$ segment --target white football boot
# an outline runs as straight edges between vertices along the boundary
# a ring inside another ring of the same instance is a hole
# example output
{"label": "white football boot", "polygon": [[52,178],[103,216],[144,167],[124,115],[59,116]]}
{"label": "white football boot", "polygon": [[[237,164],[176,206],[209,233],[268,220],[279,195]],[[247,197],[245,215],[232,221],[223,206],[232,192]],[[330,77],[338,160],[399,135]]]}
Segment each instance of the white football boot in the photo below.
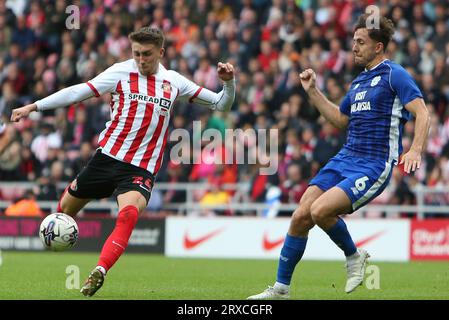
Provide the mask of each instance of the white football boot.
{"label": "white football boot", "polygon": [[289,292],[288,291],[282,292],[275,289],[274,287],[268,286],[268,288],[261,293],[259,294],[253,295],[248,297],[247,300],[286,300],[290,298]]}
{"label": "white football boot", "polygon": [[351,256],[347,257],[346,267],[347,271],[347,280],[345,288],[345,293],[349,293],[355,290],[359,286],[363,283],[366,265],[367,260],[370,256],[366,250],[362,249],[357,249],[358,255],[357,257]]}

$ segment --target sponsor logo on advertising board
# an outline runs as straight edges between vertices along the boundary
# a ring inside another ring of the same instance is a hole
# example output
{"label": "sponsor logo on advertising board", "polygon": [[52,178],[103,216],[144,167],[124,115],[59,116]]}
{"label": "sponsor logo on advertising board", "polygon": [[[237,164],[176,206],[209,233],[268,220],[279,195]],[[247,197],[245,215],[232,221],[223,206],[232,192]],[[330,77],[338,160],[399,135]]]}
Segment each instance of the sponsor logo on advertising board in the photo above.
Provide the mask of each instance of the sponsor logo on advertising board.
{"label": "sponsor logo on advertising board", "polygon": [[449,260],[449,221],[445,220],[423,220],[421,221],[415,220],[411,223],[410,246],[410,256],[411,260]]}
{"label": "sponsor logo on advertising board", "polygon": [[[278,259],[289,225],[289,219],[284,218],[270,219],[263,219],[240,217],[220,217],[208,218],[186,217],[168,217],[166,224],[165,252],[167,256],[180,257],[241,258],[272,259]],[[364,247],[372,256],[372,260],[395,261],[407,261],[409,257],[409,240],[410,222],[406,220],[378,220],[348,219],[347,224],[353,238],[358,247]],[[328,235],[316,226],[310,231],[304,258],[306,260],[344,260],[344,254],[330,239]]]}
{"label": "sponsor logo on advertising board", "polygon": [[[44,250],[44,248],[38,234],[39,228],[42,218],[22,218],[0,217],[0,249],[17,250]],[[128,252],[164,253],[165,225],[165,220],[161,219],[139,219],[134,229],[126,250]],[[79,239],[71,251],[81,251],[96,252],[100,251],[105,241],[115,227],[115,218],[75,218],[79,228]]]}

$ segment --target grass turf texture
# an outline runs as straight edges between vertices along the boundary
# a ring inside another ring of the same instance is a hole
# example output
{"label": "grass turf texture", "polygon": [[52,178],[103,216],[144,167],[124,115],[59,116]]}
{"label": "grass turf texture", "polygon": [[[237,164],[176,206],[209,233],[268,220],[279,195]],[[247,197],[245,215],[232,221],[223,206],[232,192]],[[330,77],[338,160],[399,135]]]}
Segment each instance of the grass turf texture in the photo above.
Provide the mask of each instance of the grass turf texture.
{"label": "grass turf texture", "polygon": [[[265,289],[267,285],[272,285],[276,275],[277,261],[271,260],[238,260],[170,258],[157,255],[125,254],[108,274],[104,285],[92,299],[114,299],[213,300],[242,300]],[[372,262],[368,265],[378,266],[380,273],[380,289],[369,289],[364,285],[351,294],[344,293],[346,275],[343,262],[301,261],[293,277],[291,299],[328,299],[332,300],[369,299],[448,299],[449,275],[449,266],[447,262],[425,262],[391,263]],[[78,266],[80,271],[79,280],[82,283],[96,263],[99,254],[38,252],[8,252],[2,251],[3,262],[0,268],[0,299],[87,299],[80,294],[78,289],[66,289],[66,283],[73,285],[76,276],[66,273],[67,266]]]}

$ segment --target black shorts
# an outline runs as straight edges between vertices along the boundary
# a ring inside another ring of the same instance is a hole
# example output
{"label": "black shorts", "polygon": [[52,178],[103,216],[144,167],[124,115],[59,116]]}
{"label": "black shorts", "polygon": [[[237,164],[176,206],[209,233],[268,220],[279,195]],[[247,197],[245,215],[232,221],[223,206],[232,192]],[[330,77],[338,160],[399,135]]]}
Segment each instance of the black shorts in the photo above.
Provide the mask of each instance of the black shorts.
{"label": "black shorts", "polygon": [[86,166],[81,171],[77,176],[68,189],[69,194],[77,198],[88,199],[100,199],[109,197],[115,193],[117,195],[134,190],[140,192],[145,198],[148,203],[154,181],[154,177],[151,173],[144,169],[115,159],[106,155],[102,154],[99,148],[95,154]]}

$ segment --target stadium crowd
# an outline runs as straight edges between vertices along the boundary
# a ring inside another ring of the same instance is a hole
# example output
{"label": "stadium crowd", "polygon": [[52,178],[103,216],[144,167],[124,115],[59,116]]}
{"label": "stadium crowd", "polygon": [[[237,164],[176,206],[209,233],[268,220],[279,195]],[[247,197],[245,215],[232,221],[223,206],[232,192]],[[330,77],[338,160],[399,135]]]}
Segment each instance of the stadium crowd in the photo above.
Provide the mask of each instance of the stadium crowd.
{"label": "stadium crowd", "polygon": [[[356,18],[370,4],[378,5],[381,13],[392,19],[396,27],[393,41],[388,48],[388,58],[402,65],[414,76],[432,113],[432,127],[422,167],[413,175],[407,175],[396,167],[390,186],[377,201],[392,204],[413,204],[415,200],[411,188],[418,184],[430,186],[449,185],[449,16],[448,1],[421,1],[384,0],[378,1],[325,0],[177,0],[173,1],[117,0],[55,0],[8,1],[0,0],[0,112],[4,125],[0,127],[0,181],[37,181],[34,193],[37,200],[58,200],[61,193],[60,182],[72,180],[89,159],[96,147],[98,135],[110,117],[109,95],[94,97],[76,105],[40,113],[33,113],[31,118],[14,125],[8,122],[12,109],[40,99],[62,88],[89,80],[114,63],[132,57],[127,34],[145,25],[158,26],[166,35],[164,64],[211,90],[220,91],[222,85],[217,77],[216,66],[219,61],[229,61],[236,67],[237,97],[229,114],[218,114],[185,101],[178,101],[172,113],[171,130],[184,128],[192,133],[191,140],[200,139],[193,129],[193,120],[200,120],[202,130],[213,128],[225,135],[225,129],[278,129],[278,171],[272,175],[260,175],[262,161],[252,164],[178,164],[170,159],[170,150],[178,141],[169,141],[162,167],[157,178],[158,182],[209,182],[212,188],[196,196],[201,203],[228,203],[234,194],[222,189],[224,183],[250,182],[251,187],[246,201],[264,202],[270,188],[276,187],[283,203],[297,203],[305,190],[309,179],[345,142],[345,134],[324,121],[314,107],[309,104],[298,80],[298,71],[311,67],[317,72],[318,85],[334,103],[339,104],[354,77],[361,71],[354,66],[352,52],[352,26]],[[185,201],[185,192],[171,190],[152,195],[153,206]],[[413,121],[408,121],[404,131],[404,150],[408,150],[413,132]],[[258,144],[257,139],[247,139],[243,141],[247,154],[254,154]],[[433,203],[448,204],[449,199],[444,196],[430,199]],[[217,157],[206,148],[201,153],[202,159]],[[79,9],[79,25],[75,11],[65,10],[70,3]],[[230,144],[223,143],[224,154]]]}

